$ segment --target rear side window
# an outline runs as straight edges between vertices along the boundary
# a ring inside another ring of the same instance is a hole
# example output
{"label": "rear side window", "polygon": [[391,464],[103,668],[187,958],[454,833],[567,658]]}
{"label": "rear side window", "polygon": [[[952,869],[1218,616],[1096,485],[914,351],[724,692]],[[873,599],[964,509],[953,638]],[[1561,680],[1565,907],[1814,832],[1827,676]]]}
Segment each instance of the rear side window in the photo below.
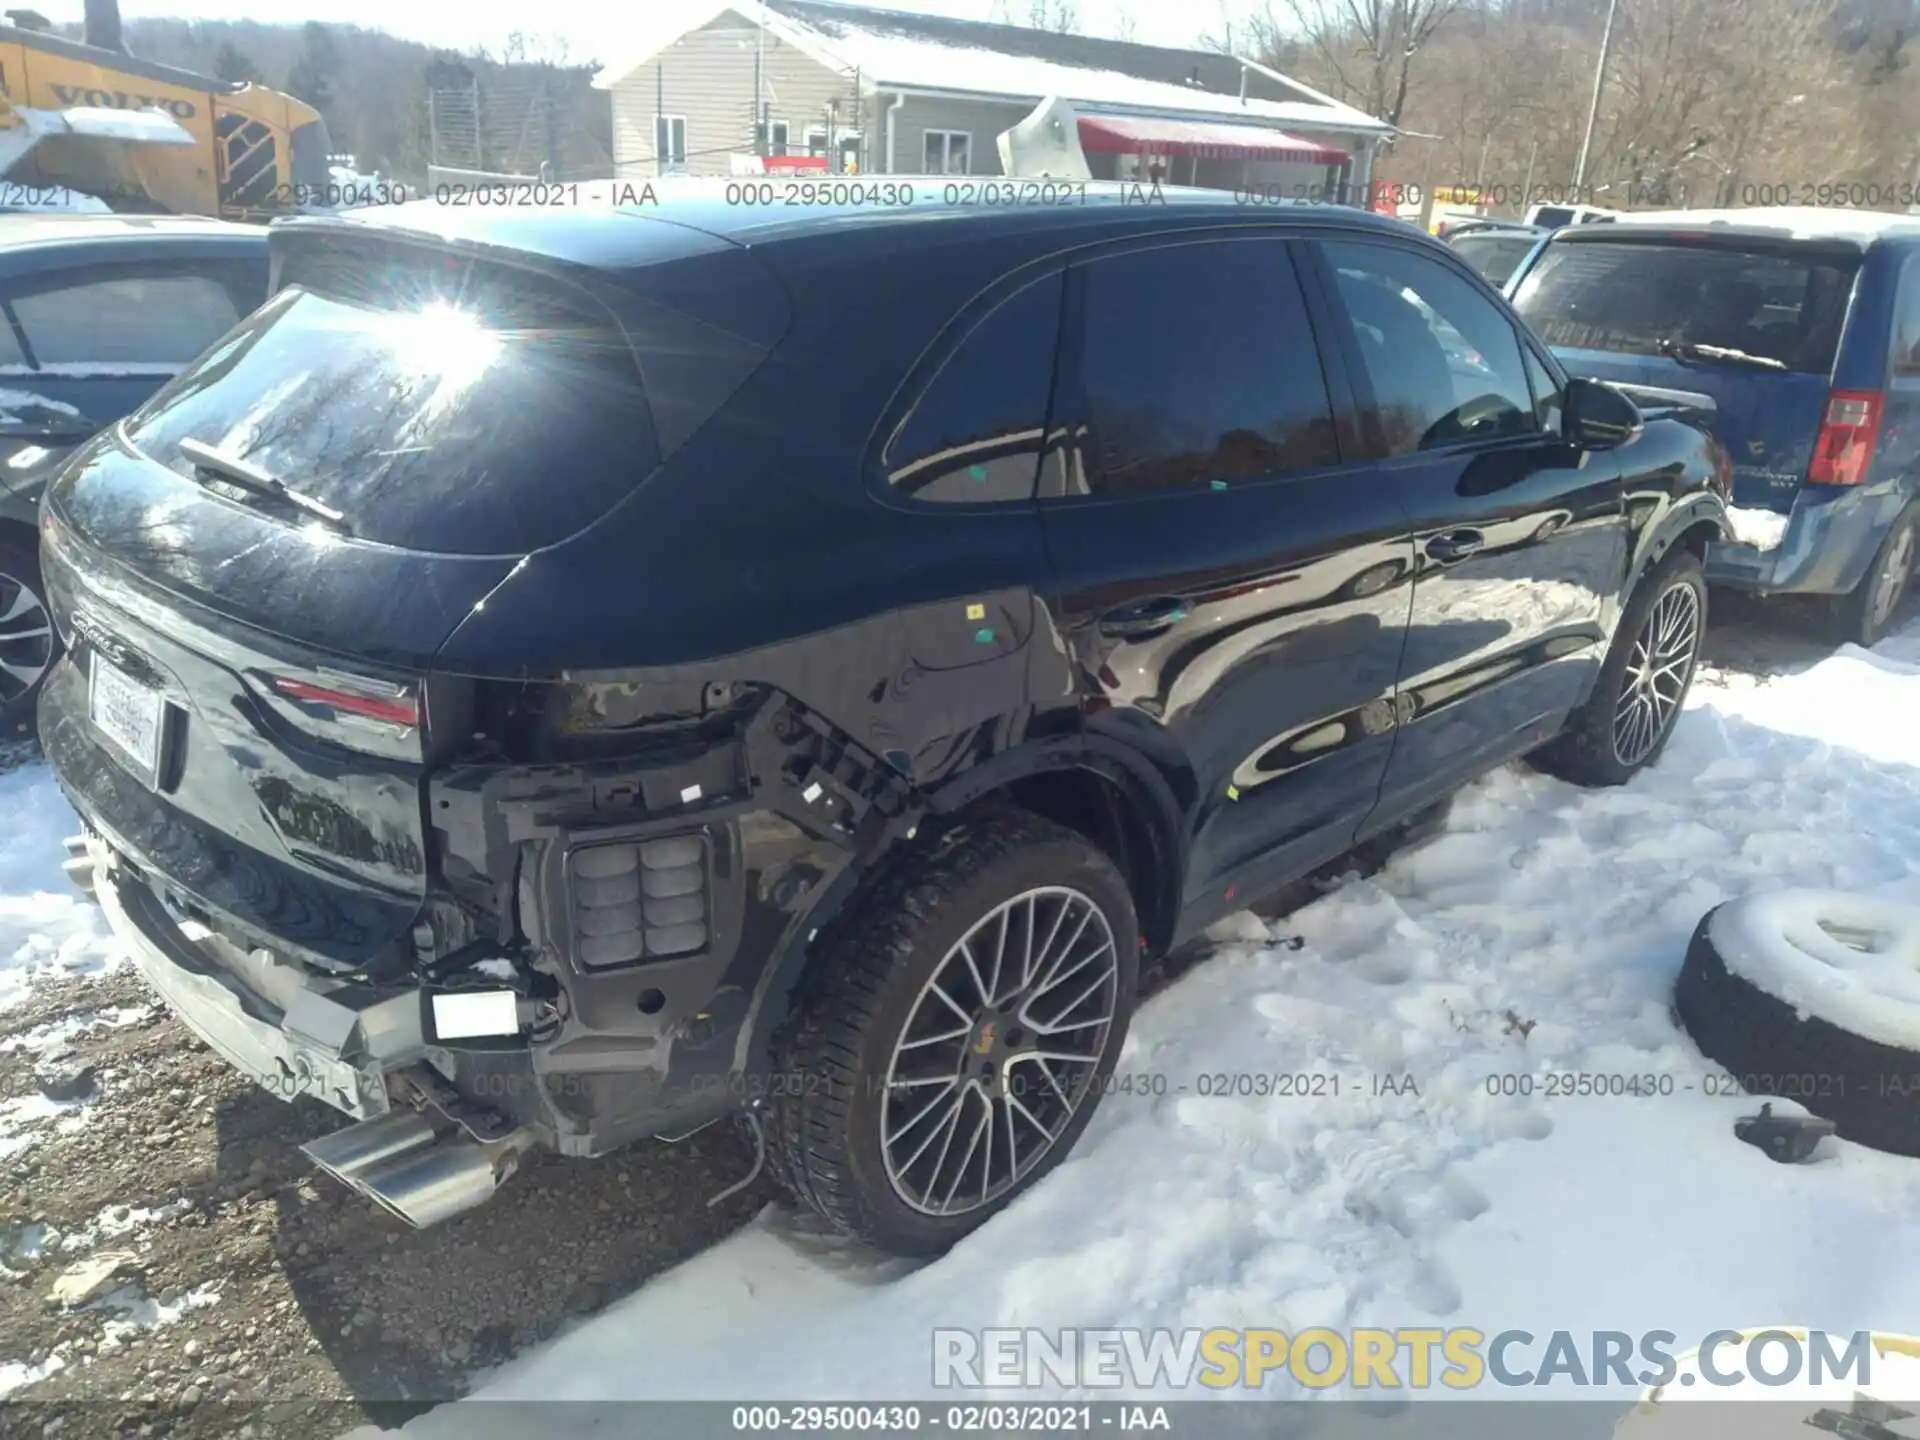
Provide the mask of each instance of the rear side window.
{"label": "rear side window", "polygon": [[1920,252],[1908,258],[1904,264],[1896,313],[1894,320],[1891,371],[1895,378],[1920,378]]}
{"label": "rear side window", "polygon": [[188,272],[93,272],[84,279],[13,294],[12,306],[38,365],[182,366],[197,356],[235,324],[241,314],[227,286],[211,275]]}
{"label": "rear side window", "polygon": [[422,551],[471,554],[517,554],[559,541],[598,518],[657,464],[649,412],[631,350],[607,320],[509,291],[496,296],[471,283],[454,295],[393,295],[385,305],[288,286],[132,418],[131,438],[146,454],[186,475],[194,471],[178,444],[189,437],[266,471],[291,487],[340,511],[356,537]]}
{"label": "rear side window", "polygon": [[885,453],[886,476],[897,493],[935,502],[1029,501],[1033,498],[1051,388],[1064,280],[1058,272],[1015,291],[977,321],[943,362],[900,425]]}
{"label": "rear side window", "polygon": [[1325,377],[1288,247],[1278,240],[1239,238],[1129,252],[1092,261],[1081,269],[1083,322],[1079,365],[1090,441],[1068,485],[1069,493],[1112,494],[1214,486],[1333,465],[1339,458]]}
{"label": "rear side window", "polygon": [[1550,346],[1650,356],[1698,344],[1735,351],[1803,373],[1828,374],[1832,369],[1858,260],[1795,251],[1611,240],[1550,244],[1532,268],[1514,298],[1515,308]]}

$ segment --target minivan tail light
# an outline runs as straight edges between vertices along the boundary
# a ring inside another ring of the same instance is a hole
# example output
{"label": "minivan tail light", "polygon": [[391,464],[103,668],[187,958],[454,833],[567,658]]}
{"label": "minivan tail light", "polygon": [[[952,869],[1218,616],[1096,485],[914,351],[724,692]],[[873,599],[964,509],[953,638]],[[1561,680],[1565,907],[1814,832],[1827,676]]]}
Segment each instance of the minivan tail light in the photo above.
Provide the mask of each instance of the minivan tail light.
{"label": "minivan tail light", "polygon": [[1810,484],[1853,485],[1865,481],[1874,450],[1883,408],[1883,396],[1879,391],[1835,390],[1831,391],[1825,417],[1817,437],[1807,477]]}
{"label": "minivan tail light", "polygon": [[356,693],[289,677],[276,677],[272,682],[275,689],[288,698],[308,704],[323,705],[339,713],[356,716],[400,727],[414,727],[420,722],[417,696],[402,691],[390,696],[375,696]]}

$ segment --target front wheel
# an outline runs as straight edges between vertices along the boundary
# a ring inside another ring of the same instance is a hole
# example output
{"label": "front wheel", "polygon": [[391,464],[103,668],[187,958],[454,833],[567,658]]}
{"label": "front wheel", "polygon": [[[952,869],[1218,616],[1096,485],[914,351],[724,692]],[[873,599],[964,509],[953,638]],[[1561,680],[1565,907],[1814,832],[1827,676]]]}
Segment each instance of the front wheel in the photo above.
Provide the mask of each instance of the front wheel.
{"label": "front wheel", "polygon": [[1605,662],[1586,703],[1570,717],[1564,733],[1532,757],[1540,768],[1574,783],[1589,786],[1616,786],[1657,760],[1670,737],[1694,675],[1706,626],[1707,594],[1699,558],[1685,549],[1671,553],[1643,580],[1628,603]]}
{"label": "front wheel", "polygon": [[840,1230],[898,1254],[938,1254],[1017,1198],[1064,1158],[1089,1120],[1125,1039],[1134,999],[1139,942],[1131,894],[1110,859],[1083,836],[1039,817],[1013,810],[970,822],[896,867],[840,926],[842,950],[821,957],[777,1065],[768,1128],[770,1149],[790,1191]]}

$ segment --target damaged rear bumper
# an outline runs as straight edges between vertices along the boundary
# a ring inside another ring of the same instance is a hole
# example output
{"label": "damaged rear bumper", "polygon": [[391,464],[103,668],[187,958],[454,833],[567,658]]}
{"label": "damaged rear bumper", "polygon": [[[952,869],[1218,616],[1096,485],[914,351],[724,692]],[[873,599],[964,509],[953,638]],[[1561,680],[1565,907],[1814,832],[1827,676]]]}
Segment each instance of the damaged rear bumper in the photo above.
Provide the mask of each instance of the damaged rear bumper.
{"label": "damaged rear bumper", "polygon": [[475,1122],[456,1105],[442,1110],[404,1100],[432,1095],[431,1081],[419,1063],[425,1055],[418,990],[383,995],[301,974],[262,952],[245,954],[197,922],[175,918],[143,878],[131,872],[104,838],[91,832],[68,842],[67,874],[94,897],[142,975],[184,1025],[260,1087],[288,1101],[311,1095],[358,1121],[302,1147],[311,1160],[343,1182],[417,1228],[432,1225],[483,1203],[516,1170],[537,1141],[528,1130]]}

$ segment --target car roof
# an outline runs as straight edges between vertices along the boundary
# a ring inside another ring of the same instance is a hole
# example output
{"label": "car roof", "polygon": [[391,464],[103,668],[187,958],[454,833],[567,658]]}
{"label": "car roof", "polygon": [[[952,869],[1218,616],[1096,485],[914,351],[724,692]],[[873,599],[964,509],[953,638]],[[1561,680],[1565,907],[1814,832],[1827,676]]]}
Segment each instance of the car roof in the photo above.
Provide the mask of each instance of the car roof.
{"label": "car roof", "polygon": [[[1423,234],[1403,221],[1351,207],[1290,202],[1250,204],[1224,191],[1120,183],[978,178],[962,182],[933,178],[878,175],[795,182],[758,178],[706,185],[635,181],[580,187],[580,205],[451,205],[435,199],[278,221],[276,232],[328,230],[365,235],[419,236],[483,247],[501,247],[569,263],[616,271],[655,262],[665,249],[684,254],[702,248],[749,247],[836,234],[987,242],[1000,235],[1058,234],[1066,245],[1076,239],[1231,222],[1355,228],[1402,236]],[[782,204],[783,195],[862,196],[830,204]],[[910,204],[867,198],[912,184]],[[947,203],[958,182],[986,203]],[[679,240],[663,247],[662,229],[678,230]],[[998,187],[1010,193],[1003,204],[985,196]]]}
{"label": "car roof", "polygon": [[9,247],[19,244],[62,243],[75,240],[102,241],[177,236],[208,237],[257,237],[265,234],[267,228],[198,216],[72,213],[67,212],[0,213],[0,246]]}
{"label": "car roof", "polygon": [[1611,225],[1579,227],[1567,237],[1596,238],[1591,232],[1709,233],[1758,239],[1839,242],[1866,248],[1881,238],[1920,239],[1920,215],[1809,206],[1779,206],[1730,209],[1657,211],[1622,213]]}

